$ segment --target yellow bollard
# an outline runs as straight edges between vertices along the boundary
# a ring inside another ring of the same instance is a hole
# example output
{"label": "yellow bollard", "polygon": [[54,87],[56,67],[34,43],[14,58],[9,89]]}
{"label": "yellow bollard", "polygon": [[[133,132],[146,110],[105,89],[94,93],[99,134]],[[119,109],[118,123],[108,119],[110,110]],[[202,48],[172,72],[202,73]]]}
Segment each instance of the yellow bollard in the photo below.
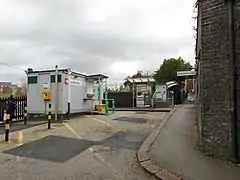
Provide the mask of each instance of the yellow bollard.
{"label": "yellow bollard", "polygon": [[19,131],[17,135],[17,137],[18,143],[22,143],[23,139],[23,135],[22,131]]}
{"label": "yellow bollard", "polygon": [[7,115],[6,109],[5,111],[4,109],[4,114],[3,119],[4,123],[6,123]]}
{"label": "yellow bollard", "polygon": [[6,118],[5,127],[5,142],[8,142],[9,140],[9,136],[10,126],[9,122],[10,124],[9,120],[10,122],[10,114],[6,114]]}

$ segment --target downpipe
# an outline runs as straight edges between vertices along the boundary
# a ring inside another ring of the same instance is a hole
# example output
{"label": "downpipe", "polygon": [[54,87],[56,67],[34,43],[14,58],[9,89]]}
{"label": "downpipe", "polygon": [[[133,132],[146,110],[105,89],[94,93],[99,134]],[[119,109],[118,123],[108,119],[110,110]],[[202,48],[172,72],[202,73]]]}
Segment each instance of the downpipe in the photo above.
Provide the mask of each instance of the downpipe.
{"label": "downpipe", "polygon": [[230,68],[231,66],[232,74],[231,78],[232,84],[232,88],[231,92],[232,96],[232,109],[231,118],[232,124],[231,122],[232,142],[232,156],[231,161],[234,163],[239,163],[239,158],[238,154],[239,146],[238,148],[237,122],[238,118],[237,107],[237,82],[238,79],[236,66],[236,62],[235,41],[235,37],[234,18],[234,6],[235,0],[225,0],[227,6],[228,16],[228,20],[229,40],[229,51],[231,63]]}

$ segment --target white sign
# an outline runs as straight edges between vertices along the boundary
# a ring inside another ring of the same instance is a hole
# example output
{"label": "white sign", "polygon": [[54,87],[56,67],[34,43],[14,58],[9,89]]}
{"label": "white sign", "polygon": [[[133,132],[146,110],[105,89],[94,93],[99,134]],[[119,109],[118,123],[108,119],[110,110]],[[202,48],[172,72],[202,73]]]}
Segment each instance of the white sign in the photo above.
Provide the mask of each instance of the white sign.
{"label": "white sign", "polygon": [[81,86],[86,86],[86,83],[83,83],[85,82],[80,80],[74,79],[70,79],[70,85]]}
{"label": "white sign", "polygon": [[43,89],[49,89],[49,83],[44,83],[43,85]]}
{"label": "white sign", "polygon": [[177,74],[177,76],[195,76],[196,75],[196,71],[178,71]]}
{"label": "white sign", "polygon": [[162,99],[160,100],[162,101],[166,101],[167,97],[167,85],[165,84],[158,84],[155,86],[156,92],[156,98]]}
{"label": "white sign", "polygon": [[147,92],[147,85],[138,85],[136,86],[137,92]]}

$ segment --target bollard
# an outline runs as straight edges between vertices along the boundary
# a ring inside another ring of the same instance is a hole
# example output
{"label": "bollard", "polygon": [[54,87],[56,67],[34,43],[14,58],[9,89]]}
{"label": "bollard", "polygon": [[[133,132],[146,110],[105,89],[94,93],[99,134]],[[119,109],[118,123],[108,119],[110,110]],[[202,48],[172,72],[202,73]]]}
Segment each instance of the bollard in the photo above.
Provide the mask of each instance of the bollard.
{"label": "bollard", "polygon": [[26,126],[27,122],[27,107],[25,105],[24,110],[24,123]]}
{"label": "bollard", "polygon": [[10,115],[8,112],[6,115],[5,131],[5,142],[8,142],[9,141],[9,137],[10,123]]}
{"label": "bollard", "polygon": [[19,131],[17,134],[17,139],[18,143],[22,144],[23,140],[23,135],[22,131]]}
{"label": "bollard", "polygon": [[113,100],[112,103],[112,111],[114,115],[115,112],[115,100]]}
{"label": "bollard", "polygon": [[48,113],[48,129],[51,129],[51,104],[49,104]]}
{"label": "bollard", "polygon": [[70,120],[70,102],[68,102],[68,114],[67,112],[68,116],[68,120]]}

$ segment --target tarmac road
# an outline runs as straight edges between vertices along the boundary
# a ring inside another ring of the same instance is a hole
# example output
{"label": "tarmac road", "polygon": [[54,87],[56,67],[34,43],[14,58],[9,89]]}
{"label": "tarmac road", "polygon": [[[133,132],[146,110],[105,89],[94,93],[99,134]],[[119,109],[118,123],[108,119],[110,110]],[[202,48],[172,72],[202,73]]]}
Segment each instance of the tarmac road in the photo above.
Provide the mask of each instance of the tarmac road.
{"label": "tarmac road", "polygon": [[[13,141],[7,144],[3,143],[0,144],[0,179],[3,180],[90,180],[156,180],[153,176],[144,171],[138,162],[136,157],[137,151],[142,143],[150,132],[166,115],[166,113],[154,112],[149,112],[146,114],[130,112],[117,112],[109,117],[103,116],[85,116],[77,117],[63,124],[54,124],[51,130],[46,129],[46,124],[41,125],[30,128],[23,131],[23,143],[17,144]],[[10,138],[16,138],[16,134],[12,134]],[[0,136],[1,140],[4,136]]]}

